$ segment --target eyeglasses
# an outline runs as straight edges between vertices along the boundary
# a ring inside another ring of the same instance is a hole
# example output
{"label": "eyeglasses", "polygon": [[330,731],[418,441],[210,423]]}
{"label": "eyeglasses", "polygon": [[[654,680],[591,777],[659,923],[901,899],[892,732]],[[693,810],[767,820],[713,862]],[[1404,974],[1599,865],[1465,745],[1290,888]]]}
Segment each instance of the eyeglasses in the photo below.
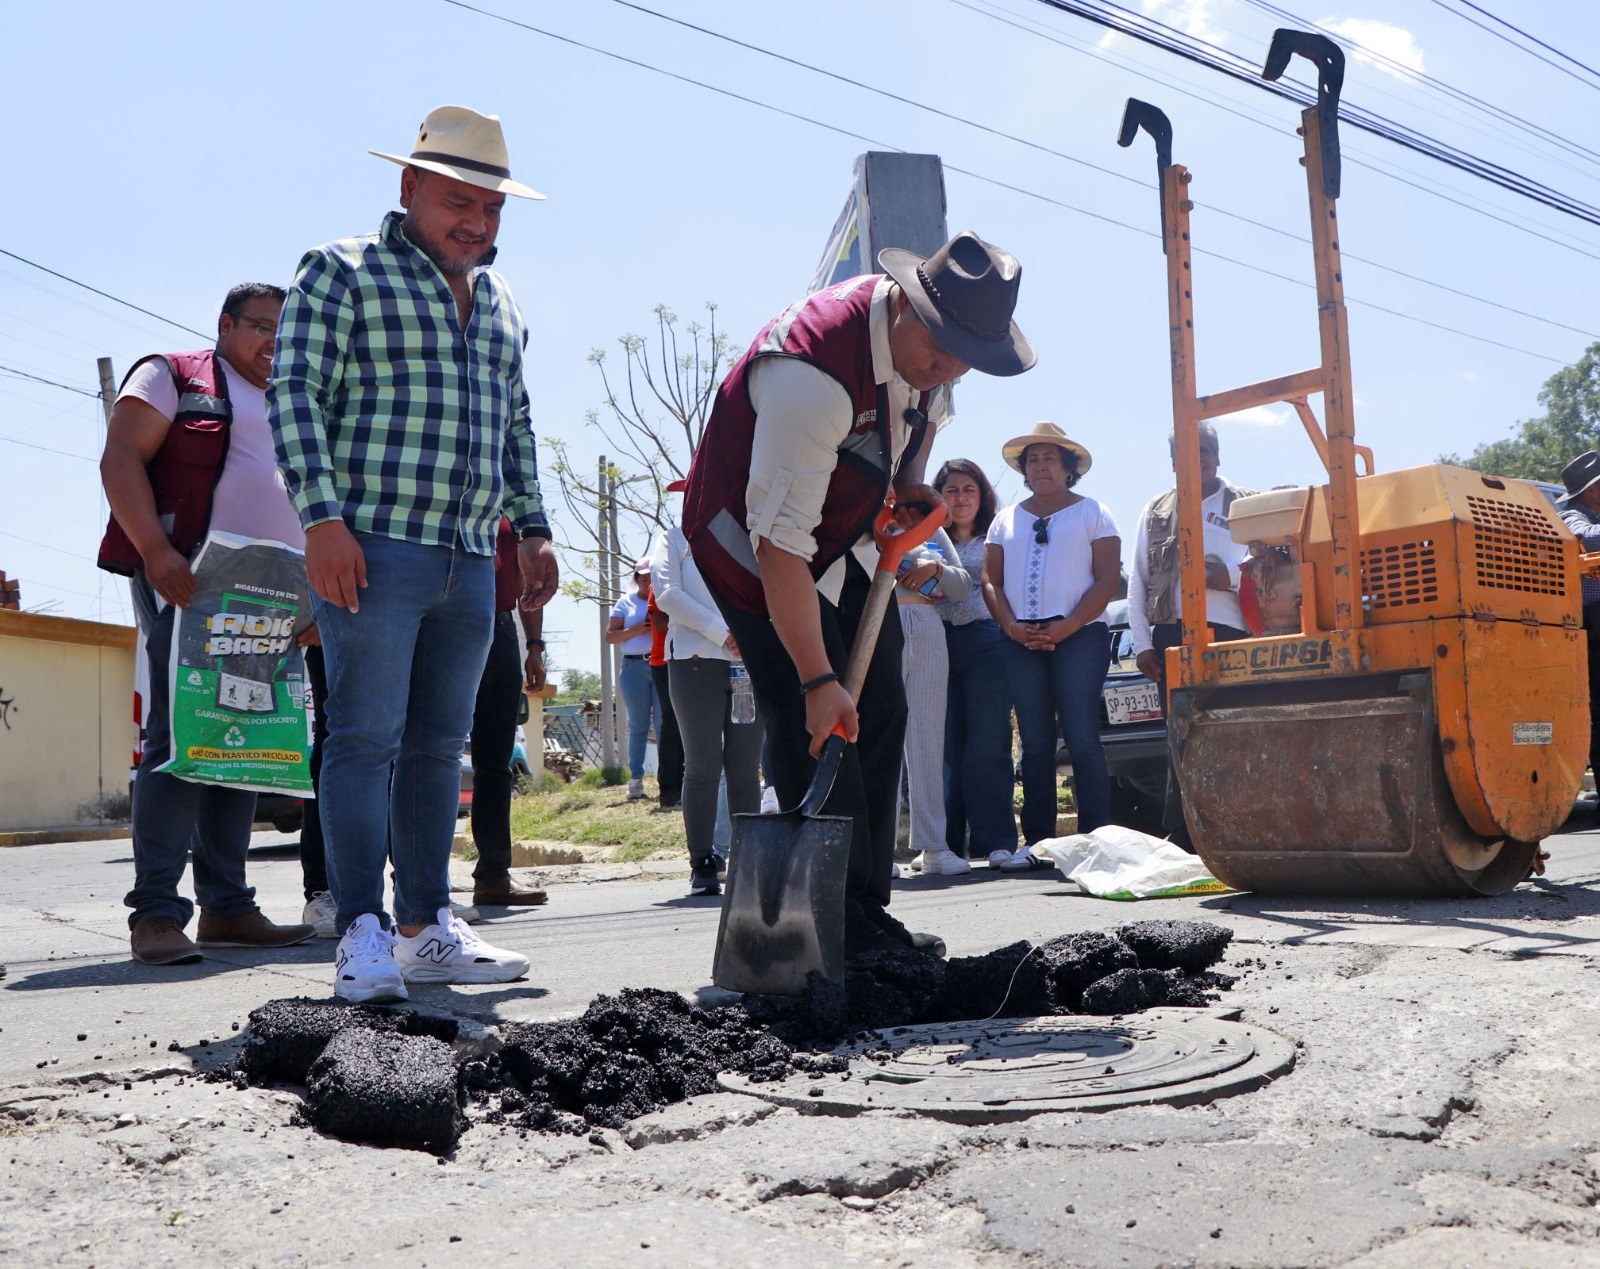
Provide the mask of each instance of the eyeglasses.
{"label": "eyeglasses", "polygon": [[277,332],[277,327],[276,323],[260,319],[252,318],[242,314],[229,312],[228,315],[233,318],[236,325],[240,324],[247,325],[253,328],[258,336],[264,338],[274,338]]}
{"label": "eyeglasses", "polygon": [[1033,528],[1036,544],[1043,545],[1048,543],[1049,520],[1046,516],[1034,520]]}

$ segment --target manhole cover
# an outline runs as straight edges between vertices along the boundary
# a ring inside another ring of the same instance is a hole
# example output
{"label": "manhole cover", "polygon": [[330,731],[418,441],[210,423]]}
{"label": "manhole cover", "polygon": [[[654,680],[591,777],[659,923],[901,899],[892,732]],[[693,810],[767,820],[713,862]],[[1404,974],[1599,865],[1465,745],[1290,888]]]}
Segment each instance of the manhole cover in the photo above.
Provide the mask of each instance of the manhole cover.
{"label": "manhole cover", "polygon": [[1078,1015],[933,1024],[880,1031],[838,1050],[851,1058],[850,1075],[791,1079],[780,1085],[751,1083],[744,1075],[723,1074],[721,1086],[810,1113],[852,1115],[875,1109],[913,1112],[964,1123],[1000,1122],[1053,1112],[1099,1111],[1146,1104],[1188,1105],[1253,1090],[1293,1067],[1295,1046],[1282,1036],[1234,1021],[1228,1012],[1157,1008],[1122,1020]]}

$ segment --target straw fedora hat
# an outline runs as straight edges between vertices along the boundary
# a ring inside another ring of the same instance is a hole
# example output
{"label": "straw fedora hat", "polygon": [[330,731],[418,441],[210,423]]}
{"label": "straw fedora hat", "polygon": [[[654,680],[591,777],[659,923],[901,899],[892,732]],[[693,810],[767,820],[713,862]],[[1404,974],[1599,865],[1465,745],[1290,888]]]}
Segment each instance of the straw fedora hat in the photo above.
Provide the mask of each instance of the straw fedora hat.
{"label": "straw fedora hat", "polygon": [[974,232],[964,230],[927,258],[902,248],[885,248],[878,253],[878,265],[902,288],[915,312],[940,346],[978,371],[999,376],[1017,375],[1033,367],[1037,355],[1012,318],[1022,274],[1020,263],[1013,255],[980,239]]}
{"label": "straw fedora hat", "polygon": [[422,123],[411,154],[404,156],[375,151],[369,153],[402,166],[416,167],[483,188],[528,199],[544,200],[546,196],[512,179],[510,175],[508,154],[499,116],[481,114],[466,107],[449,105],[431,110]]}
{"label": "straw fedora hat", "polygon": [[1092,458],[1088,450],[1080,444],[1070,439],[1062,429],[1053,422],[1041,421],[1034,426],[1029,433],[1015,437],[1005,443],[1002,448],[1003,460],[1016,471],[1023,472],[1022,457],[1025,450],[1030,444],[1051,443],[1071,452],[1077,459],[1078,476],[1087,473],[1092,465]]}

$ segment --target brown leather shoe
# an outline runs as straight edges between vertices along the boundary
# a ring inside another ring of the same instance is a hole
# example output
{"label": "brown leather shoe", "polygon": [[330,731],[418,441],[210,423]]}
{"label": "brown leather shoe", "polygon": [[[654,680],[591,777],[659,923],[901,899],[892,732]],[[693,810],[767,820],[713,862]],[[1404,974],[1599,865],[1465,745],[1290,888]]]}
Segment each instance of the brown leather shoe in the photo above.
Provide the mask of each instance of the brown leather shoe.
{"label": "brown leather shoe", "polygon": [[547,893],[542,889],[523,886],[508,877],[499,882],[483,885],[476,885],[473,894],[473,905],[478,906],[535,906],[544,904],[547,900]]}
{"label": "brown leather shoe", "polygon": [[172,917],[151,916],[139,919],[132,928],[130,940],[132,956],[135,961],[150,965],[191,964],[202,959],[199,949],[184,933],[181,924]]}
{"label": "brown leather shoe", "polygon": [[261,911],[257,910],[234,918],[221,918],[202,911],[197,928],[197,943],[199,947],[279,948],[297,944],[315,937],[315,926],[306,924],[280,926],[273,923]]}

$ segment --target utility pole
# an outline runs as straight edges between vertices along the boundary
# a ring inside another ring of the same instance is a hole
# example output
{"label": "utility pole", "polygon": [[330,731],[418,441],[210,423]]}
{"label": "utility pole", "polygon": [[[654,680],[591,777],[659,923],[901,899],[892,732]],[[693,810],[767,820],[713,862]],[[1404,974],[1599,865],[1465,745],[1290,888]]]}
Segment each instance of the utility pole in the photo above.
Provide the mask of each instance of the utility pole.
{"label": "utility pole", "polygon": [[97,359],[97,368],[100,386],[100,395],[105,423],[109,426],[113,404],[115,399],[115,380],[111,358],[106,357]]}
{"label": "utility pole", "polygon": [[615,749],[614,706],[616,694],[612,663],[605,637],[612,600],[610,594],[610,574],[605,565],[605,546],[609,539],[607,522],[611,509],[608,493],[606,456],[599,457],[597,488],[598,493],[597,538],[602,549],[597,574],[599,603],[601,705],[599,722],[602,768],[615,767]]}
{"label": "utility pole", "polygon": [[[611,580],[610,593],[612,606],[624,596],[624,585],[631,585],[631,581],[623,582],[615,474],[608,469],[606,492],[609,527],[610,563],[606,571]],[[620,679],[623,660],[621,643],[610,646],[613,680],[617,684],[615,717],[616,735],[619,763],[625,755],[621,751],[629,726],[626,701],[620,689]],[[607,618],[611,610],[608,606],[606,610]]]}

